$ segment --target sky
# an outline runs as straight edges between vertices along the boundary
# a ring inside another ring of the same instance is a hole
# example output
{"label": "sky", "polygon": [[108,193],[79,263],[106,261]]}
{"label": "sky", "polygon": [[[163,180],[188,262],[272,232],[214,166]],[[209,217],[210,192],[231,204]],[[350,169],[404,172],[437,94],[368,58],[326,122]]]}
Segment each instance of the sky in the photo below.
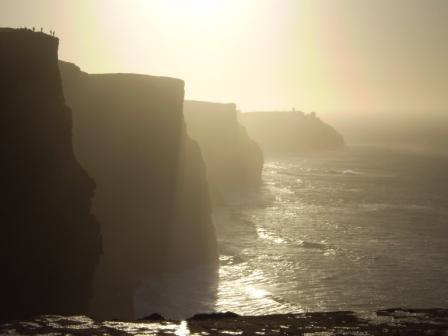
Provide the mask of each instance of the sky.
{"label": "sky", "polygon": [[75,63],[85,71],[92,73],[115,72],[128,72],[180,78],[186,82],[186,98],[220,102],[235,102],[242,111],[295,109],[309,112],[314,111],[325,117],[355,114],[359,116],[415,114],[448,114],[448,0],[0,0],[0,27],[43,27],[44,31],[55,30],[60,40],[59,58]]}

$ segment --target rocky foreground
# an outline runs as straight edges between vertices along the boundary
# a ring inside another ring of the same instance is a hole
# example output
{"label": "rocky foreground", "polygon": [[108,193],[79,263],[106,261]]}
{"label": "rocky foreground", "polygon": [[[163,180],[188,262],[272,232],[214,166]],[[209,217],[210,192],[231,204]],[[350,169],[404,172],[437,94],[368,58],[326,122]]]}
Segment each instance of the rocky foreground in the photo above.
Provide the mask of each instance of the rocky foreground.
{"label": "rocky foreground", "polygon": [[131,322],[117,321],[111,321],[97,322],[87,317],[42,316],[28,321],[4,322],[0,324],[0,335],[137,335],[305,335],[309,336],[352,335],[448,335],[448,309],[388,309],[369,314],[357,314],[350,312],[311,313],[259,316],[241,316],[231,313],[201,314],[185,321],[168,321],[157,315],[153,315],[145,319]]}

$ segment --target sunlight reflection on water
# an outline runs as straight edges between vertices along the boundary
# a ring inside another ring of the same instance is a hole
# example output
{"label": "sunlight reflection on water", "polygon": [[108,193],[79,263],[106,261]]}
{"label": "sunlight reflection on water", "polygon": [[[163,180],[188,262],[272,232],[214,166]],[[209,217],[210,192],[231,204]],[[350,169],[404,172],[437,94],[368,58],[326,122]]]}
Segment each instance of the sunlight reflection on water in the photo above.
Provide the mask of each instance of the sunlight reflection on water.
{"label": "sunlight reflection on water", "polygon": [[185,336],[190,335],[190,330],[189,332],[188,326],[186,321],[182,321],[177,329],[174,334],[178,336]]}
{"label": "sunlight reflection on water", "polygon": [[[217,210],[214,215],[221,252],[220,279],[216,311],[234,311],[241,314],[260,314],[308,311],[351,310],[365,311],[397,306],[448,306],[448,288],[441,285],[448,276],[448,244],[447,231],[448,213],[443,204],[448,204],[447,193],[431,180],[438,176],[428,175],[428,180],[423,180],[417,167],[420,163],[412,163],[411,158],[404,156],[401,161],[395,156],[381,158],[381,152],[374,154],[357,151],[338,155],[285,161],[267,162],[264,171],[264,185],[261,197],[255,197],[253,203],[237,204]],[[447,162],[435,162],[447,166]]]}

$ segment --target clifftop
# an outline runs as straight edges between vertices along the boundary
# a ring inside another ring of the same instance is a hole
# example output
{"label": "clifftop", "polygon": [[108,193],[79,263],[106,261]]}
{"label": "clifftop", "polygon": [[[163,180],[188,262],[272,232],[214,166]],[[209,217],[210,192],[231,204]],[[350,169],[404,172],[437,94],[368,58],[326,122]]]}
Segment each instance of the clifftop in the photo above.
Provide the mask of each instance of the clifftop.
{"label": "clifftop", "polygon": [[[95,78],[99,79],[103,78],[108,81],[115,80],[120,81],[121,85],[125,85],[124,81],[128,80],[132,80],[133,85],[138,82],[144,83],[146,85],[153,85],[154,87],[158,87],[167,89],[170,88],[180,90],[183,92],[185,84],[183,80],[177,78],[162,76],[156,76],[143,74],[129,73],[87,73],[82,71],[77,65],[73,63],[59,60],[59,67],[65,74],[81,78],[82,77],[88,76],[90,79]],[[73,79],[71,76],[71,81]]]}
{"label": "clifftop", "polygon": [[26,34],[30,35],[32,34],[36,36],[43,37],[47,37],[56,40],[58,40],[58,38],[44,32],[38,31],[34,31],[28,28],[18,28],[4,27],[0,27],[0,33],[7,33],[14,34],[14,36],[19,36],[16,34],[20,34],[24,35]]}
{"label": "clifftop", "polygon": [[237,116],[237,107],[235,103],[221,103],[201,101],[189,100],[184,103],[189,111],[190,110],[194,109],[196,114],[203,114],[204,117],[209,118],[223,118],[235,123]]}
{"label": "clifftop", "polygon": [[185,84],[183,80],[175,78],[162,76],[155,76],[143,74],[129,73],[100,73],[96,74],[89,74],[89,78],[107,78],[108,80],[114,78],[119,78],[120,80],[128,78],[132,78],[133,81],[140,80],[143,82],[156,84],[162,86],[169,85],[173,87],[181,88],[183,89]]}
{"label": "clifftop", "polygon": [[[18,90],[23,94],[31,94],[36,97],[41,96],[51,95],[52,99],[57,99],[59,103],[63,102],[63,97],[60,80],[59,70],[57,66],[59,40],[47,34],[24,29],[0,28],[0,49],[2,73],[2,79],[0,82],[0,90],[8,95],[14,95],[13,90]],[[13,80],[20,86],[10,85]],[[16,66],[20,63],[20,67]]]}
{"label": "clifftop", "polygon": [[95,96],[96,103],[101,100],[106,104],[114,99],[112,97],[119,96],[121,102],[126,101],[127,106],[122,106],[128,110],[128,114],[145,113],[141,106],[153,107],[152,114],[169,115],[181,122],[183,121],[183,113],[176,106],[181,105],[183,100],[185,82],[175,78],[128,73],[89,74],[83,71],[75,64],[63,61],[59,61],[59,67],[63,75],[63,84],[64,90],[70,101],[76,100],[78,96],[85,96],[81,99],[88,99]]}

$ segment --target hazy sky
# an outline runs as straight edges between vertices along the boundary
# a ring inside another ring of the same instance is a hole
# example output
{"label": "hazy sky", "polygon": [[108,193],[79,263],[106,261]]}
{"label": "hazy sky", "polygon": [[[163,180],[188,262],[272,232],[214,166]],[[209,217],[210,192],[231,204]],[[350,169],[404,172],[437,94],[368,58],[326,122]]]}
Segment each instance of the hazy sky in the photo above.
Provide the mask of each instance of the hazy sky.
{"label": "hazy sky", "polygon": [[297,108],[306,111],[317,111],[320,115],[334,117],[336,113],[377,113],[422,112],[445,113],[448,109],[448,0],[0,0],[0,26],[24,26],[56,30],[60,40],[60,59],[74,62],[87,72],[132,72],[176,77],[186,80],[186,95],[188,99],[235,102],[243,111]]}

